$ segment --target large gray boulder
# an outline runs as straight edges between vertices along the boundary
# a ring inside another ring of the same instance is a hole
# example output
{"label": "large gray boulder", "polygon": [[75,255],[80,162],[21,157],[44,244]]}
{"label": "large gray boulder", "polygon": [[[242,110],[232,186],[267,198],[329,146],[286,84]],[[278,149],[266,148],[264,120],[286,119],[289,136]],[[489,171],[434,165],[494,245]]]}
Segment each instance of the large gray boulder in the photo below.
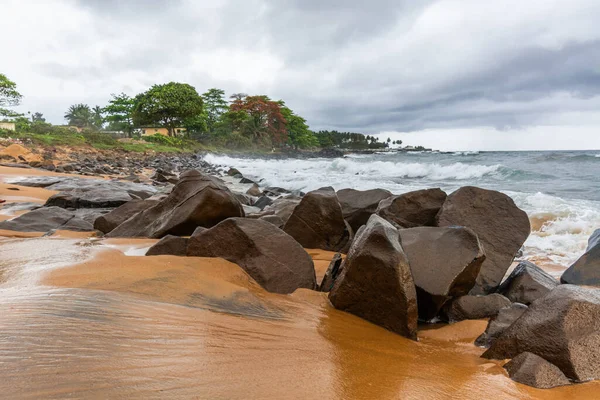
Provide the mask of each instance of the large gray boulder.
{"label": "large gray boulder", "polygon": [[559,284],[558,280],[529,261],[521,261],[511,273],[507,279],[501,284],[497,291],[501,294],[507,297],[510,301],[528,305],[537,299],[545,295]]}
{"label": "large gray boulder", "polygon": [[548,389],[560,386],[569,385],[570,381],[568,379],[559,368],[533,353],[525,352],[520,354],[504,365],[511,379],[517,382],[540,389]]}
{"label": "large gray boulder", "polygon": [[176,256],[187,256],[187,248],[189,240],[188,238],[180,237],[171,235],[167,235],[155,244],[146,252],[145,256],[171,255]]}
{"label": "large gray boulder", "polygon": [[403,228],[409,228],[421,226],[435,226],[436,221],[435,218],[446,199],[446,193],[438,188],[415,191],[396,196],[389,197],[381,201],[378,206],[376,213],[396,226]]}
{"label": "large gray boulder", "polygon": [[94,228],[106,234],[110,232],[125,221],[139,213],[159,203],[158,201],[149,199],[145,200],[137,199],[136,200],[132,200],[111,211],[96,218],[94,222]]}
{"label": "large gray boulder", "polygon": [[470,294],[485,294],[493,292],[497,288],[517,253],[530,233],[530,223],[527,214],[516,206],[513,200],[508,196],[500,192],[473,187],[462,187],[448,196],[437,216],[437,225],[441,227],[448,226],[465,226],[471,228],[477,235],[485,250],[486,258],[482,266],[475,286]]}
{"label": "large gray boulder", "polygon": [[397,229],[377,215],[372,215],[367,223],[359,232],[351,246],[341,272],[329,294],[329,298],[334,307],[362,318],[408,338],[416,340],[418,314],[416,292],[407,258],[400,244]]}
{"label": "large gray boulder", "polygon": [[24,232],[48,232],[52,230],[89,231],[94,231],[92,224],[82,219],[76,217],[74,213],[59,207],[42,207],[7,221],[0,222],[0,229]]}
{"label": "large gray boulder", "polygon": [[458,322],[464,320],[482,319],[494,317],[498,314],[500,310],[511,305],[511,301],[504,296],[495,293],[487,295],[470,295],[462,296],[452,300],[444,306],[444,314],[447,320],[451,323]]}
{"label": "large gray boulder", "polygon": [[475,344],[482,347],[490,347],[493,341],[498,337],[519,318],[529,307],[520,303],[512,303],[510,306],[500,309],[497,315],[491,318],[484,332],[476,339]]}
{"label": "large gray boulder", "polygon": [[332,251],[339,251],[343,249],[349,241],[351,233],[348,230],[343,217],[341,206],[334,190],[330,187],[326,187],[307,193],[294,209],[291,215],[285,224],[283,230],[295,239],[305,248],[322,249]]}
{"label": "large gray boulder", "polygon": [[539,356],[555,365],[570,379],[576,381],[586,381],[600,378],[600,290],[572,285],[559,285],[545,296],[533,302],[525,313],[491,343],[491,347],[481,356],[490,359],[503,359],[512,358],[523,352],[530,352]]}
{"label": "large gray boulder", "polygon": [[180,179],[166,199],[128,219],[109,233],[107,237],[139,237],[160,238],[168,234],[179,236],[191,235],[198,226],[209,228],[230,217],[244,217],[243,207],[230,190],[217,180],[196,170],[190,170],[180,174]]}
{"label": "large gray boulder", "polygon": [[60,192],[50,197],[46,202],[45,207],[56,206],[64,208],[107,208],[118,207],[134,199],[127,191],[115,191],[103,188],[90,190],[76,189],[66,192]]}
{"label": "large gray boulder", "polygon": [[299,288],[316,289],[316,276],[313,262],[311,258],[301,245],[283,231],[272,224],[262,220],[242,218],[230,218],[209,229],[199,231],[193,234],[188,242],[187,251],[187,256],[208,257],[220,257],[237,264],[259,284],[269,292],[280,293],[290,293]]}
{"label": "large gray boulder", "polygon": [[343,189],[336,192],[342,209],[343,216],[355,232],[362,226],[366,224],[371,215],[376,212],[380,201],[392,196],[392,193],[383,189],[375,189],[363,191],[352,189]]}
{"label": "large gray boulder", "polygon": [[455,297],[466,295],[474,285],[485,257],[483,250],[477,237],[471,229],[463,227],[448,227],[444,228],[428,227],[420,227],[399,230],[402,247],[408,259],[417,291],[419,314],[420,319],[428,321],[436,317],[446,302]]}
{"label": "large gray boulder", "polygon": [[588,246],[586,252],[572,265],[565,271],[561,277],[561,283],[592,286],[600,286],[600,230],[598,230],[593,233],[588,242]]}

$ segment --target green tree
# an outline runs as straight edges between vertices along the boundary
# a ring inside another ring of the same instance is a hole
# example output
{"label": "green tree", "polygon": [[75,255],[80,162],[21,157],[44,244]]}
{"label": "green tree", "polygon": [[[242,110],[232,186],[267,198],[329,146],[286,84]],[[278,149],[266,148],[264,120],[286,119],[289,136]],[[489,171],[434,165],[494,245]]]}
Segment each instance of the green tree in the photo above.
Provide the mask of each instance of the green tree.
{"label": "green tree", "polygon": [[31,116],[31,119],[32,123],[37,122],[46,122],[45,118],[44,118],[42,113],[38,112],[34,112]]}
{"label": "green tree", "polygon": [[134,105],[134,99],[124,93],[116,95],[111,93],[111,98],[108,105],[102,110],[106,115],[105,120],[109,123],[108,128],[110,130],[127,132],[129,136],[131,136],[134,128],[132,116]]}
{"label": "green tree", "polygon": [[22,96],[16,89],[17,85],[12,81],[8,79],[6,75],[0,73],[0,116],[12,117],[16,117],[20,115],[3,107],[8,107],[19,106]]}
{"label": "green tree", "polygon": [[288,142],[294,149],[316,147],[319,145],[319,141],[312,131],[309,129],[305,119],[297,115],[281,101],[281,112],[286,121],[285,127],[286,126]]}
{"label": "green tree", "polygon": [[75,126],[81,128],[87,128],[93,126],[93,116],[92,111],[88,105],[80,103],[70,106],[67,112],[64,116],[68,123],[68,125]]}
{"label": "green tree", "polygon": [[95,129],[100,130],[102,129],[104,123],[103,108],[97,105],[91,110],[92,112],[92,124]]}
{"label": "green tree", "polygon": [[132,115],[134,124],[139,126],[148,125],[159,125],[167,128],[170,136],[173,136],[174,129],[178,127],[184,126],[186,121],[192,118],[199,116],[203,110],[203,103],[202,99],[195,89],[195,88],[188,84],[172,82],[162,85],[154,85],[147,91],[136,96]]}
{"label": "green tree", "polygon": [[202,117],[204,118],[207,131],[211,133],[215,133],[216,126],[219,120],[224,113],[228,111],[229,105],[225,97],[225,93],[222,89],[211,88],[207,92],[202,94],[204,113]]}

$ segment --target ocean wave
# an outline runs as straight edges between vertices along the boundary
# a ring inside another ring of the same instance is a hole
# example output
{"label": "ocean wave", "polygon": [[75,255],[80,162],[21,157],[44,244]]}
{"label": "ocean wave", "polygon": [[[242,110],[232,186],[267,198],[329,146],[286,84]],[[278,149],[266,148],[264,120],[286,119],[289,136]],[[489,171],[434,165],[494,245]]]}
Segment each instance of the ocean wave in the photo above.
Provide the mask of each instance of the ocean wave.
{"label": "ocean wave", "polygon": [[478,151],[459,151],[452,153],[452,155],[459,156],[471,156],[478,155],[481,153]]}
{"label": "ocean wave", "polygon": [[[336,186],[349,187],[351,182],[347,182],[348,178],[357,176],[362,177],[370,177],[373,182],[392,179],[424,179],[430,181],[451,181],[476,180],[486,176],[498,174],[503,168],[500,164],[490,165],[467,164],[459,162],[448,164],[411,162],[373,161],[366,162],[360,157],[329,159],[299,160],[295,159],[283,160],[249,160],[209,154],[204,159],[210,163],[235,167],[244,173],[270,181],[275,177],[289,176],[295,180],[301,180],[309,176],[317,179],[315,185],[326,183]],[[346,178],[340,181],[340,176]]]}

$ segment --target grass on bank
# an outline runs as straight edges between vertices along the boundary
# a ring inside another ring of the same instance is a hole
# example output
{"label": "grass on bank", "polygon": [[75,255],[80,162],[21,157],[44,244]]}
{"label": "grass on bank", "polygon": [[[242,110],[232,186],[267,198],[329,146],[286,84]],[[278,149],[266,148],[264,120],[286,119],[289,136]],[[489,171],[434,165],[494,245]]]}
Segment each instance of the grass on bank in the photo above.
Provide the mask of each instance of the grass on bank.
{"label": "grass on bank", "polygon": [[207,151],[216,151],[219,149],[214,149],[195,141],[176,138],[152,136],[143,140],[118,140],[109,134],[101,132],[93,132],[93,131],[78,133],[69,129],[57,127],[51,131],[43,133],[29,132],[20,132],[0,130],[0,138],[9,138],[18,139],[25,144],[31,143],[31,144],[45,147],[60,146],[78,147],[89,146],[101,150],[123,150],[129,152],[142,152],[177,153]]}

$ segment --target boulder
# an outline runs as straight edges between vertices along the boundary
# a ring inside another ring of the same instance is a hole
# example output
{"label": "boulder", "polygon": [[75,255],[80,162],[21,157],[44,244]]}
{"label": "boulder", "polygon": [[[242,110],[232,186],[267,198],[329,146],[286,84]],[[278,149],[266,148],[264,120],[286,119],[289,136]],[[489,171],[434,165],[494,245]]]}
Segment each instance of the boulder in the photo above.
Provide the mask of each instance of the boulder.
{"label": "boulder", "polygon": [[164,237],[154,245],[146,252],[146,256],[168,255],[179,256],[187,256],[187,248],[189,239],[172,235],[168,235]]}
{"label": "boulder", "polygon": [[242,175],[238,169],[232,167],[227,171],[227,175],[231,176]]}
{"label": "boulder", "polygon": [[511,301],[504,296],[495,293],[488,295],[470,295],[462,296],[452,300],[444,306],[444,314],[447,320],[451,323],[467,320],[490,318],[496,316],[500,310],[511,305]]}
{"label": "boulder", "polygon": [[548,389],[560,386],[569,385],[570,381],[568,379],[559,368],[542,358],[530,352],[523,352],[504,365],[511,379],[517,382],[540,389]]}
{"label": "boulder", "polygon": [[572,265],[564,272],[560,279],[562,283],[592,286],[600,286],[600,238],[597,236],[599,231],[597,231],[589,238],[588,247],[585,253]]}
{"label": "boulder", "polygon": [[393,195],[392,193],[383,189],[377,189],[362,191],[351,189],[343,189],[336,192],[341,206],[344,219],[348,222],[354,231],[357,231],[362,225],[366,224],[371,215],[376,212],[380,201]]}
{"label": "boulder", "polygon": [[212,257],[220,257],[237,264],[259,284],[269,292],[280,293],[290,293],[299,288],[316,289],[316,277],[313,261],[306,251],[290,236],[270,223],[258,219],[236,218],[230,218],[211,228],[195,234],[189,240],[187,251],[187,256]]}
{"label": "boulder", "polygon": [[330,187],[326,187],[307,193],[295,208],[286,223],[283,230],[295,239],[305,248],[317,248],[332,251],[339,251],[345,247],[349,240],[350,235],[345,224],[340,204],[334,190]]}
{"label": "boulder", "polygon": [[497,292],[507,297],[510,301],[529,305],[535,300],[545,295],[559,284],[557,280],[549,274],[529,261],[521,261],[511,273],[507,279],[498,288]]}
{"label": "boulder", "polygon": [[437,216],[437,225],[441,227],[459,225],[471,228],[477,235],[485,251],[486,258],[482,265],[475,287],[471,290],[471,294],[486,294],[495,291],[511,264],[515,256],[530,233],[530,223],[527,214],[516,206],[511,198],[500,192],[472,187],[462,187],[448,196]]}
{"label": "boulder", "polygon": [[262,193],[259,187],[255,182],[246,192],[246,194],[252,196],[259,197],[263,194]]}
{"label": "boulder", "polygon": [[292,192],[288,190],[280,187],[267,187],[263,189],[263,194],[267,196],[277,197],[284,194],[289,194]]}
{"label": "boulder", "polygon": [[300,199],[276,199],[268,206],[263,209],[264,215],[275,215],[281,218],[285,224],[288,220],[291,215],[296,207],[300,203]]}
{"label": "boulder", "polygon": [[436,222],[436,216],[446,199],[446,193],[438,188],[415,191],[396,196],[388,197],[380,202],[376,211],[378,215],[382,217],[398,227],[405,228],[409,228],[421,226],[435,226]]}
{"label": "boulder", "polygon": [[590,250],[598,244],[600,244],[600,229],[596,229],[592,234],[588,240],[588,246],[587,244],[586,252]]}
{"label": "boulder", "polygon": [[110,232],[118,226],[127,220],[140,212],[145,210],[159,203],[158,201],[152,200],[142,200],[136,199],[128,202],[113,210],[106,214],[99,216],[94,222],[94,228],[106,234]]}
{"label": "boulder", "polygon": [[109,237],[141,237],[160,238],[168,234],[179,236],[191,235],[196,227],[201,226],[209,228],[230,217],[244,217],[244,212],[242,206],[228,188],[216,180],[195,170],[190,170],[180,174],[180,179],[166,199],[128,219],[108,234]]}
{"label": "boulder", "polygon": [[125,191],[115,191],[108,189],[87,190],[79,189],[75,189],[68,192],[61,192],[51,196],[44,205],[48,207],[55,206],[66,208],[107,208],[118,207],[134,199],[130,194]]}
{"label": "boulder", "polygon": [[92,224],[76,217],[74,213],[59,207],[43,207],[34,210],[10,220],[0,222],[0,229],[24,232],[47,232],[53,230],[90,231],[94,231]]}
{"label": "boulder", "polygon": [[254,202],[253,206],[263,210],[268,206],[272,204],[273,204],[273,200],[270,198],[264,195],[263,195]]}
{"label": "boulder", "polygon": [[319,288],[319,291],[324,292],[329,292],[332,288],[337,278],[341,272],[341,266],[343,262],[342,257],[340,253],[336,253],[332,259],[324,275],[323,279]]}
{"label": "boulder", "polygon": [[475,344],[481,347],[489,347],[495,339],[499,336],[521,316],[529,307],[520,303],[512,303],[510,306],[500,309],[497,315],[491,318],[484,333],[483,333],[476,339]]}
{"label": "boulder", "polygon": [[265,215],[258,218],[258,219],[266,221],[272,224],[281,229],[283,228],[284,224],[284,222],[282,218],[276,215]]}
{"label": "boulder", "polygon": [[545,296],[535,301],[529,306],[528,310],[498,337],[493,342],[490,348],[481,356],[490,359],[503,359],[512,358],[523,352],[531,352],[545,359],[558,367],[570,379],[576,381],[586,381],[600,378],[600,290],[572,285],[559,285]]}
{"label": "boulder", "polygon": [[329,299],[335,308],[345,311],[413,340],[417,340],[417,324],[418,316],[416,292],[407,258],[400,244],[398,230],[388,222],[376,215],[372,215],[367,223],[355,238],[349,251],[341,272],[329,294]]}
{"label": "boulder", "polygon": [[418,227],[399,230],[402,247],[408,259],[416,287],[420,319],[428,321],[436,317],[446,302],[455,297],[466,295],[475,284],[480,269],[485,257],[483,250],[477,237],[471,229],[463,227]]}

